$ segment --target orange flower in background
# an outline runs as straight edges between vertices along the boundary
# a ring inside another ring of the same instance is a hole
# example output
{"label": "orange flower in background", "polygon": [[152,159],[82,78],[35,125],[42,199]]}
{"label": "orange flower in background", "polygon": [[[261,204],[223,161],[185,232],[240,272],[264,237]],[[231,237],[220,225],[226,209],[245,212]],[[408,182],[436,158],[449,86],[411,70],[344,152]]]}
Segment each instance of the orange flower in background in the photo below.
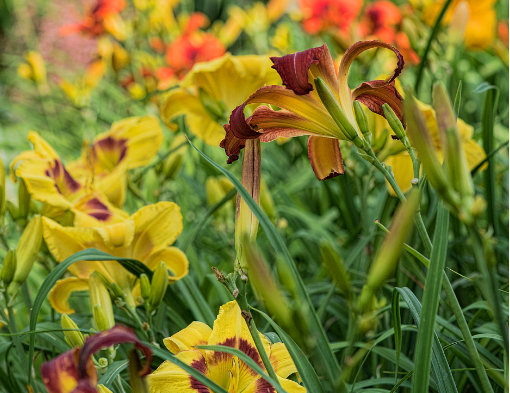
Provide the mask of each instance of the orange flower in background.
{"label": "orange flower in background", "polygon": [[313,34],[333,28],[346,32],[349,28],[356,17],[362,5],[362,0],[299,0],[298,2],[303,14],[303,27],[309,34]]}
{"label": "orange flower in background", "polygon": [[212,34],[203,32],[198,29],[205,27],[209,22],[205,15],[197,12],[191,15],[187,22],[182,35],[175,40],[167,47],[166,56],[167,63],[179,78],[183,78],[186,73],[192,68],[195,63],[200,62],[209,61],[222,56],[226,51],[226,49],[219,39]]}
{"label": "orange flower in background", "polygon": [[390,1],[386,0],[381,0],[370,4],[365,9],[362,20],[358,26],[358,34],[366,39],[379,39],[385,42],[393,42],[396,34],[396,25],[400,24],[402,17],[401,13],[398,7]]}
{"label": "orange flower in background", "polygon": [[123,30],[121,26],[122,22],[119,18],[119,14],[126,6],[125,0],[98,0],[81,22],[71,24],[62,26],[59,31],[60,35],[64,36],[80,32],[93,37],[98,37],[104,34],[108,31],[118,39],[123,39]]}

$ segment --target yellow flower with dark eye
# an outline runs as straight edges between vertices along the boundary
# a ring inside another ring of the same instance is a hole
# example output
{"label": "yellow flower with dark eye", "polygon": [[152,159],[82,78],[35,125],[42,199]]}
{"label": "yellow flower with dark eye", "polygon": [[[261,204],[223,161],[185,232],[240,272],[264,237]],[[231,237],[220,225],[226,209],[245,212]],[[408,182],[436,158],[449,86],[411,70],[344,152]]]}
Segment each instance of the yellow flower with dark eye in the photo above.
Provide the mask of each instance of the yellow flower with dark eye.
{"label": "yellow flower with dark eye", "polygon": [[153,116],[145,116],[141,117],[133,117],[114,122],[110,130],[97,136],[91,145],[84,147],[81,158],[66,165],[69,171],[76,179],[83,180],[93,177],[95,187],[106,195],[111,203],[118,207],[124,205],[127,177],[127,171],[147,164],[157,153],[163,141],[163,132],[158,120]]}
{"label": "yellow flower with dark eye", "polygon": [[[188,260],[185,254],[179,249],[171,246],[182,230],[182,218],[179,206],[172,202],[161,202],[143,207],[123,222],[107,226],[92,228],[63,227],[51,219],[43,218],[43,234],[48,248],[59,263],[76,252],[90,248],[95,248],[115,256],[136,259],[145,264],[149,269],[154,270],[162,260],[172,274],[168,278],[170,282],[175,282],[185,276],[188,272]],[[115,261],[100,262],[78,261],[70,266],[69,270],[73,276],[59,280],[50,293],[49,298],[52,307],[61,314],[67,314],[75,312],[70,307],[68,301],[71,292],[89,290],[88,280],[90,275],[95,271],[101,273],[109,282],[117,284],[123,290],[128,306],[135,306],[134,300],[140,292],[139,284],[137,278]]]}
{"label": "yellow flower with dark eye", "polygon": [[[223,345],[239,349],[254,360],[260,367],[264,369],[261,359],[239,307],[234,300],[221,307],[212,329],[207,325],[201,322],[194,322],[184,329],[168,338],[164,339],[165,346],[180,360],[194,368],[222,387],[230,393],[276,392],[273,387],[234,355],[207,350],[200,350],[193,348],[198,345]],[[207,387],[173,363],[165,361],[148,377],[151,393],[181,393],[212,392]],[[288,351],[283,343],[271,344],[260,332],[259,334],[267,354],[282,387],[288,393],[301,393],[306,392],[305,388],[297,383],[286,378],[297,372],[295,365]]]}
{"label": "yellow flower with dark eye", "polygon": [[62,217],[66,211],[71,211],[74,216],[74,226],[100,226],[120,222],[126,219],[128,215],[124,212],[114,207],[108,200],[105,195],[84,181],[79,181],[70,174],[55,151],[38,133],[31,131],[28,136],[29,141],[33,144],[33,150],[20,153],[11,163],[10,168],[12,181],[17,182],[17,177],[22,178],[33,199],[44,203],[41,213],[46,216],[58,219]]}
{"label": "yellow flower with dark eye", "polygon": [[278,83],[278,74],[271,67],[271,63],[268,57],[251,55],[243,56],[234,56],[227,54],[220,58],[207,62],[197,63],[182,81],[180,88],[171,91],[161,111],[162,118],[169,127],[175,128],[171,121],[181,115],[186,115],[186,120],[191,132],[211,146],[217,146],[224,136],[223,124],[228,121],[229,114],[239,103],[244,101],[256,89],[267,84]]}

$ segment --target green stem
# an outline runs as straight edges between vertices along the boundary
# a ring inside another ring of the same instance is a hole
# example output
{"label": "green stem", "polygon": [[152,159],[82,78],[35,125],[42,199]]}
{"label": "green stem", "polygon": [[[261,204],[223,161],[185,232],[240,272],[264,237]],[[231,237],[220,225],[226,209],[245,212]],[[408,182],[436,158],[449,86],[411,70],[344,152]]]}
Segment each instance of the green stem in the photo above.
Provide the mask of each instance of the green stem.
{"label": "green stem", "polygon": [[251,315],[250,311],[251,309],[247,301],[246,296],[246,283],[243,281],[241,285],[241,289],[237,297],[236,296],[236,300],[243,313],[243,317],[244,317],[246,321],[252,337],[259,354],[268,374],[275,382],[277,386],[281,388],[278,377],[275,372],[271,363],[261,340],[254,320]]}
{"label": "green stem", "polygon": [[144,338],[148,340],[150,340],[149,334],[144,329],[143,323],[142,322],[137,314],[136,309],[126,304],[125,310],[127,311],[130,316],[131,316],[138,327],[143,333],[145,337]]}
{"label": "green stem", "polygon": [[5,315],[4,310],[0,310],[3,318],[7,320],[10,333],[13,334],[17,334],[14,336],[12,336],[12,341],[13,341],[21,363],[24,370],[26,371],[28,369],[27,362],[26,364],[27,359],[26,355],[24,351],[20,336],[17,335],[18,332],[15,319],[13,307],[8,305],[9,301],[7,294],[5,294],[6,299],[7,307],[6,305],[8,315]]}
{"label": "green stem", "polygon": [[[477,350],[468,325],[461,307],[456,296],[453,288],[445,271],[443,271],[443,280],[442,284],[455,316],[471,357],[473,361],[484,390],[488,392],[493,392],[486,372]],[[415,218],[419,235],[429,254],[432,249],[432,243],[424,224],[420,211],[417,211]],[[405,199],[398,185],[395,181],[390,182],[389,177],[395,180],[380,163],[373,153],[370,155],[375,159],[374,166],[382,172],[389,181],[397,195],[402,200],[399,195],[403,196],[403,201]],[[415,161],[413,161],[414,172],[417,173],[417,169],[415,165]],[[423,262],[421,258],[418,259]],[[416,163],[418,162],[416,158]]]}
{"label": "green stem", "polygon": [[452,0],[446,0],[436,20],[429,37],[424,51],[421,56],[421,60],[418,68],[416,80],[414,89],[417,96],[418,95],[421,79],[422,81],[422,76],[427,58],[429,52],[433,41],[439,29],[442,20]]}
{"label": "green stem", "polygon": [[475,223],[472,225],[468,226],[468,231],[473,243],[472,247],[474,252],[474,257],[480,272],[484,280],[485,284],[489,286],[486,296],[492,306],[492,310],[495,315],[498,326],[499,324],[500,333],[503,338],[505,353],[505,357],[507,357],[509,352],[509,347],[508,332],[506,326],[506,321],[501,306],[500,295],[498,291],[499,285],[497,278],[497,266],[495,262],[491,263],[487,263],[484,253],[484,247],[482,239]]}

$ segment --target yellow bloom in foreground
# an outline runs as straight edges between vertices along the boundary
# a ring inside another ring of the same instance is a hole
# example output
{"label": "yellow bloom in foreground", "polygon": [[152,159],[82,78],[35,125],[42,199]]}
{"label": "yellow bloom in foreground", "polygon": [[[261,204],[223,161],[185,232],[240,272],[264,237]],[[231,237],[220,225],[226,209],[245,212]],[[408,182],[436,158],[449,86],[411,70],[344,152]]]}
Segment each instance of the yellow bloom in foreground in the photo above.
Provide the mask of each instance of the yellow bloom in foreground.
{"label": "yellow bloom in foreground", "polygon": [[[411,182],[414,177],[412,161],[409,155],[400,141],[392,139],[390,135],[380,156],[386,157],[383,162],[392,167],[392,171],[399,186],[404,193],[410,190],[412,186]],[[469,169],[471,170],[479,164],[486,156],[483,148],[476,143],[472,138],[473,132],[473,127],[467,124],[463,120],[457,119],[457,127],[461,136],[463,149],[466,156]],[[431,106],[416,100],[419,108],[424,116],[428,128],[433,139],[433,143],[436,153],[441,160],[443,160],[443,154],[441,150],[441,143],[436,118],[436,112]],[[373,116],[374,122],[372,126],[378,136],[385,128],[391,131],[391,128],[385,119],[379,116]],[[388,186],[391,195],[395,195],[393,189]]]}
{"label": "yellow bloom in foreground", "polygon": [[[95,248],[115,256],[136,259],[143,263],[153,271],[162,260],[170,271],[169,282],[174,282],[185,276],[188,272],[188,260],[186,256],[180,249],[170,246],[182,231],[182,218],[179,206],[172,202],[161,202],[143,207],[123,222],[103,227],[87,228],[63,227],[51,219],[43,218],[43,234],[48,248],[58,262],[62,261],[77,252],[89,248]],[[118,263],[114,261],[97,262],[79,261],[70,266],[69,270],[75,277],[69,277],[58,281],[50,293],[49,298],[52,307],[61,314],[67,314],[75,312],[70,307],[68,301],[71,292],[88,290],[88,279],[92,272],[97,271],[106,277],[110,282],[115,283],[124,291],[128,305],[134,306],[134,298],[139,292],[139,285],[135,276],[131,274]]]}
{"label": "yellow bloom in foreground", "polygon": [[[443,19],[443,23],[447,24],[451,23],[455,11],[460,2],[464,2],[468,5],[469,11],[469,16],[464,37],[466,47],[473,48],[483,49],[489,46],[494,41],[496,33],[496,12],[494,8],[496,0],[454,0],[450,5]],[[419,0],[414,2],[424,7],[424,19],[429,25],[433,25],[444,4],[444,1],[428,0]]]}
{"label": "yellow bloom in foreground", "polygon": [[185,115],[190,131],[209,145],[218,146],[225,135],[223,126],[228,120],[228,116],[237,105],[247,99],[254,90],[267,84],[276,84],[279,80],[278,75],[271,67],[272,63],[268,57],[251,55],[243,56],[234,56],[227,54],[220,58],[207,62],[197,63],[181,83],[181,87],[170,92],[166,101],[161,110],[161,115],[166,124],[174,128],[170,122],[178,116]]}
{"label": "yellow bloom in foreground", "polygon": [[114,122],[110,130],[97,136],[91,146],[87,146],[83,149],[81,158],[67,165],[69,171],[76,179],[83,180],[94,176],[94,186],[104,193],[115,206],[120,207],[124,204],[128,170],[146,165],[157,153],[163,141],[163,132],[158,120],[153,116],[145,116],[141,117],[133,117]]}
{"label": "yellow bloom in foreground", "polygon": [[[201,322],[194,322],[186,328],[164,340],[165,345],[178,359],[195,368],[230,393],[271,393],[276,392],[274,388],[234,355],[212,351],[193,349],[197,345],[222,345],[236,348],[247,354],[264,370],[264,367],[240,309],[234,300],[222,306],[212,329],[207,325]],[[201,393],[212,392],[207,387],[195,379],[175,364],[165,361],[148,377],[151,393]],[[259,333],[261,339],[273,367],[284,390],[290,393],[296,392],[300,393],[307,392],[305,388],[294,382],[285,378],[297,372],[296,368],[284,344],[279,342],[271,345],[267,339]]]}
{"label": "yellow bloom in foreground", "polygon": [[86,182],[79,181],[70,174],[55,151],[38,133],[31,131],[27,137],[33,146],[33,150],[20,153],[10,164],[11,179],[16,182],[18,177],[23,179],[28,190],[34,199],[44,203],[41,213],[51,218],[58,219],[67,211],[71,211],[74,216],[74,226],[101,226],[123,221],[128,217],[126,213],[114,207],[107,199],[105,195]]}

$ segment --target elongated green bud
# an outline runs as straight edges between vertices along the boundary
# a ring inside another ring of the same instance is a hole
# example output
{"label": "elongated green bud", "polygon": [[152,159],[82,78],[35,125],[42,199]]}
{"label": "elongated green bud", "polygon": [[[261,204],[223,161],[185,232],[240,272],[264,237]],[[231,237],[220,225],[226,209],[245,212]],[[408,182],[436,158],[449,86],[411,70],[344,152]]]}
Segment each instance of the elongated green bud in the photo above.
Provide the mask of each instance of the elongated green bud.
{"label": "elongated green bud", "polygon": [[0,278],[3,282],[5,287],[9,285],[13,278],[16,270],[17,263],[17,259],[16,250],[10,249],[4,258],[3,263],[2,269],[0,274]]}
{"label": "elongated green bud", "polygon": [[151,284],[151,288],[149,300],[149,307],[150,311],[154,311],[158,307],[162,300],[166,292],[168,285],[168,271],[166,266],[164,262],[160,262],[154,271]]}
{"label": "elongated green bud", "polygon": [[419,190],[412,190],[407,199],[398,210],[393,219],[390,229],[390,234],[387,235],[371,266],[366,283],[362,290],[360,298],[360,308],[364,311],[370,311],[374,296],[384,284],[392,275],[396,267],[405,242],[411,234],[411,230],[413,226],[413,219],[418,207],[420,196]]}
{"label": "elongated green bud", "polygon": [[119,285],[113,282],[110,286],[110,290],[112,295],[117,298],[120,297],[120,298],[124,298],[125,295],[123,291]]}
{"label": "elongated green bud", "polygon": [[[64,331],[65,341],[73,348],[78,347],[82,347],[84,344],[84,337],[82,333],[77,329],[79,329],[75,322],[67,315],[63,314],[61,317],[61,325]],[[76,329],[76,331],[65,330],[66,329]]]}
{"label": "elongated green bud", "polygon": [[27,218],[30,211],[30,201],[31,197],[30,193],[29,193],[25,183],[22,179],[20,179],[18,191],[18,201],[19,217],[22,218]]}
{"label": "elongated green bud", "polygon": [[[99,277],[94,271],[89,278],[89,293],[91,305],[93,309],[95,323],[98,330],[107,330],[113,327],[115,323],[111,299],[107,288]],[[97,318],[101,317],[101,319],[96,319],[95,310],[98,305],[100,310]]]}
{"label": "elongated green bud", "polygon": [[384,128],[383,130],[377,138],[376,142],[375,140],[375,144],[374,148],[378,151],[381,151],[385,146],[387,142],[388,138],[389,132],[387,128]]}
{"label": "elongated green bud", "polygon": [[169,148],[171,150],[178,148],[167,157],[163,164],[163,168],[162,169],[166,180],[167,179],[172,179],[176,177],[179,172],[181,168],[189,145],[184,134],[176,134]]}
{"label": "elongated green bud", "polygon": [[100,331],[104,331],[108,330],[114,326],[110,326],[110,322],[106,312],[105,311],[99,304],[96,304],[93,308],[93,317],[96,328]]}
{"label": "elongated green bud", "polygon": [[367,116],[361,105],[358,101],[354,101],[353,105],[355,114],[356,121],[360,130],[362,133],[365,140],[370,143],[371,142],[372,134],[369,129]]}
{"label": "elongated green bud", "polygon": [[6,203],[6,209],[13,220],[17,220],[20,216],[19,214],[19,210],[13,202],[9,200],[7,200]]}
{"label": "elongated green bud", "polygon": [[352,298],[351,285],[349,276],[343,260],[341,257],[333,248],[328,242],[323,242],[320,247],[321,256],[322,262],[331,277],[339,290],[343,294],[350,300]]}
{"label": "elongated green bud", "polygon": [[346,138],[355,144],[358,148],[363,149],[363,143],[356,130],[347,118],[344,111],[326,83],[319,77],[314,80],[317,92],[322,102]]}
{"label": "elongated green bud", "polygon": [[140,277],[140,283],[141,295],[145,302],[146,301],[150,298],[151,289],[151,285],[148,276],[145,274],[141,274]]}
{"label": "elongated green bud", "polygon": [[6,210],[6,191],[5,186],[6,180],[6,176],[4,164],[0,156],[0,222],[3,222],[3,218]]}
{"label": "elongated green bud", "polygon": [[400,120],[391,107],[386,103],[382,105],[382,106],[386,119],[391,128],[400,141],[408,148],[410,147],[408,139],[402,124]]}
{"label": "elongated green bud", "polygon": [[18,243],[16,250],[17,258],[17,267],[13,279],[8,288],[8,292],[11,297],[14,298],[18,291],[20,286],[24,283],[30,272],[41,247],[43,236],[42,223],[41,216],[35,215],[30,221],[25,228]]}
{"label": "elongated green bud", "polygon": [[144,177],[144,183],[143,192],[145,200],[151,203],[156,203],[159,199],[159,188],[160,182],[157,174],[155,170],[151,167],[146,173]]}
{"label": "elongated green bud", "polygon": [[433,89],[433,101],[436,112],[438,128],[443,142],[443,150],[445,157],[445,165],[449,180],[453,187],[459,194],[463,200],[474,195],[474,187],[462,144],[461,137],[456,126],[456,116],[449,97],[443,85],[437,82]]}

